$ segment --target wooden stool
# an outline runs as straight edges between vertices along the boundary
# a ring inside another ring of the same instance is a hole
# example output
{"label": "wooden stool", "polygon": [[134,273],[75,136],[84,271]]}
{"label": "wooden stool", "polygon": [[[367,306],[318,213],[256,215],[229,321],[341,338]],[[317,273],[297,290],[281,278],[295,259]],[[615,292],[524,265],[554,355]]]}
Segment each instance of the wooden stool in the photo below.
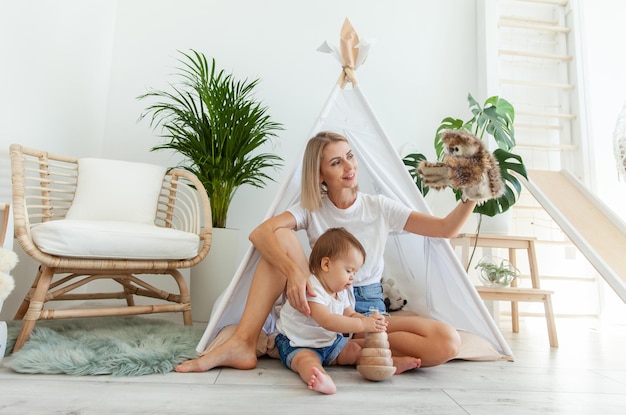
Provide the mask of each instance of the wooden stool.
{"label": "wooden stool", "polygon": [[517,279],[508,287],[496,287],[476,286],[476,289],[483,300],[504,301],[511,301],[512,330],[515,334],[519,332],[519,319],[518,302],[543,302],[548,331],[550,347],[558,347],[558,341],[551,299],[553,291],[541,290],[536,257],[535,237],[525,237],[501,235],[480,234],[477,239],[476,234],[461,234],[450,240],[453,247],[462,246],[462,263],[469,266],[469,248],[475,246],[483,248],[507,248],[509,252],[509,261],[516,267],[516,250],[524,248],[527,252],[532,288],[517,287]]}

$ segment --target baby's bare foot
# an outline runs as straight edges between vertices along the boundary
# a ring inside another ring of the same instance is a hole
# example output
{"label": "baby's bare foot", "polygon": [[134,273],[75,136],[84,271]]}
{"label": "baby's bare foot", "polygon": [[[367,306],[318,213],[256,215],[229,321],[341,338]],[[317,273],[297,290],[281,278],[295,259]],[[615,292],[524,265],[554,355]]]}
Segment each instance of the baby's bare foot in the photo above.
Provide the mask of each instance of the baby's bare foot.
{"label": "baby's bare foot", "polygon": [[321,372],[318,368],[314,367],[312,369],[312,374],[308,384],[309,389],[310,389],[326,394],[334,394],[336,391],[336,387],[331,377],[328,374]]}

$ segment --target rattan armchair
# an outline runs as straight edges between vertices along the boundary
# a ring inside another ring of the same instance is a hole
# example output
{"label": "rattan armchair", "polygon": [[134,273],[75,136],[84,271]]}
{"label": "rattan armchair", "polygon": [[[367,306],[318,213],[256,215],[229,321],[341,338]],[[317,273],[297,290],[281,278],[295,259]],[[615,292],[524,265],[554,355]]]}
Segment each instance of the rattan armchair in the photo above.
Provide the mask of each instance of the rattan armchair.
{"label": "rattan armchair", "polygon": [[[80,246],[71,246],[76,236],[69,237],[61,255],[38,245],[35,231],[50,225],[59,225],[61,230],[53,230],[51,234],[56,239],[68,223],[83,226],[85,221],[68,219],[68,213],[76,203],[78,182],[86,186],[81,176],[81,159],[31,149],[15,144],[10,147],[12,174],[13,208],[15,237],[25,252],[40,264],[31,288],[25,297],[15,316],[16,320],[24,320],[13,351],[19,350],[28,338],[38,320],[106,316],[132,315],[182,311],[184,325],[192,325],[191,307],[189,289],[179,269],[191,267],[201,261],[210,250],[212,233],[210,203],[203,185],[193,174],[181,169],[164,170],[160,190],[161,176],[156,175],[154,218],[146,226],[150,240],[144,244],[131,242],[141,233],[133,231],[118,241],[123,255],[118,252],[107,257],[106,244],[115,248],[115,229],[130,232],[134,224],[126,221],[126,213],[121,221],[87,221],[91,225],[84,229]],[[178,243],[172,243],[153,255],[150,251],[153,243],[158,244],[160,234],[175,238],[182,235],[193,249],[191,254],[168,254],[175,251]],[[106,278],[119,284],[119,292],[95,292],[84,285]],[[123,210],[128,199],[134,199],[134,190],[116,200],[93,200],[101,196],[97,189],[89,195],[89,203],[122,205]],[[178,293],[167,292],[147,282],[151,279],[159,280],[162,275],[172,276],[178,287]],[[64,300],[63,306],[52,310],[50,302]],[[84,245],[93,245],[94,254],[84,252]],[[149,304],[135,304],[135,296],[149,299],[140,302]],[[124,177],[125,172],[117,170],[113,176],[117,178]],[[122,162],[122,167],[128,165],[132,167],[133,163]],[[141,183],[136,189],[142,191]]]}

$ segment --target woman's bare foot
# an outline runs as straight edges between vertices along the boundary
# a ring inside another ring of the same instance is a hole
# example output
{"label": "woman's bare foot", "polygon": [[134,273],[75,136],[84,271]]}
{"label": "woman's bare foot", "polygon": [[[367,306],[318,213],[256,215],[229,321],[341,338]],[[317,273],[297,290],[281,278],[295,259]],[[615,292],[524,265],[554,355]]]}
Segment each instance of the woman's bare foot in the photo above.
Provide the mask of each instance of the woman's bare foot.
{"label": "woman's bare foot", "polygon": [[413,369],[419,368],[421,365],[421,359],[409,356],[395,357],[394,355],[393,359],[394,365],[396,368],[395,374],[399,374]]}
{"label": "woman's bare foot", "polygon": [[334,394],[336,391],[336,387],[332,379],[328,374],[324,373],[314,366],[312,369],[312,374],[308,384],[309,389],[310,389],[326,394]]}
{"label": "woman's bare foot", "polygon": [[198,358],[186,361],[176,366],[175,371],[180,373],[197,372],[202,372],[210,370],[216,367],[226,366],[238,369],[252,369],[256,367],[257,361],[255,346],[250,347],[246,343],[230,338],[225,342],[207,350]]}

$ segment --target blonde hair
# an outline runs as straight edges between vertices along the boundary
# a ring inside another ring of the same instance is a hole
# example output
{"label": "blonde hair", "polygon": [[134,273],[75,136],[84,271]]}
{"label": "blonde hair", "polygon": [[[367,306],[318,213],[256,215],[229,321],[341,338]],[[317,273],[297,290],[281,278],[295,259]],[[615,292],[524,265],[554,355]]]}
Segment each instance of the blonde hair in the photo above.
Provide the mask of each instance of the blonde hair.
{"label": "blonde hair", "polygon": [[309,258],[309,268],[311,273],[317,276],[320,272],[322,259],[326,257],[330,258],[331,260],[348,253],[351,248],[356,248],[362,255],[363,262],[365,262],[366,254],[365,249],[356,237],[344,228],[330,228],[317,239]]}
{"label": "blonde hair", "polygon": [[[321,162],[323,157],[323,151],[327,144],[338,142],[344,142],[348,143],[348,140],[343,136],[337,133],[327,131],[323,131],[318,133],[308,141],[303,158],[302,171],[301,194],[301,206],[308,210],[313,211],[320,209],[322,205],[322,197],[327,191],[326,184],[320,181]],[[356,187],[355,192],[359,189]]]}

